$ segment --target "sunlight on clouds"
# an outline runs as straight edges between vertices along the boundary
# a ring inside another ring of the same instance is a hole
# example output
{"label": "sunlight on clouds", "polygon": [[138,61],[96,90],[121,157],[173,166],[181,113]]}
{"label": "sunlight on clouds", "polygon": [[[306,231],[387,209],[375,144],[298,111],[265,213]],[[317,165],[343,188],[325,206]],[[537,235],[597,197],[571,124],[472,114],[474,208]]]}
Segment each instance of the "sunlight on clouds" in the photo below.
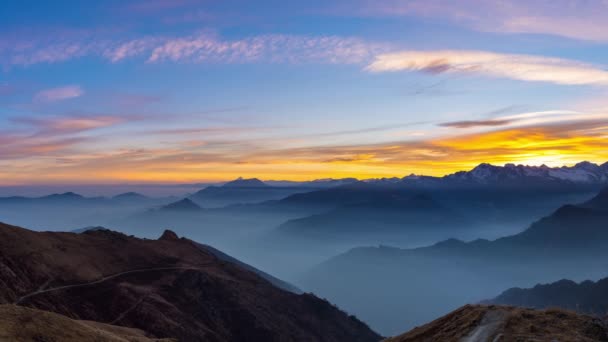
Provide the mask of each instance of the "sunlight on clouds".
{"label": "sunlight on clouds", "polygon": [[[0,163],[3,168],[3,184],[11,184],[35,181],[39,183],[86,183],[151,182],[172,183],[225,180],[242,176],[257,177],[265,179],[282,179],[305,180],[330,177],[338,178],[345,177],[369,178],[403,176],[413,173],[438,176],[472,168],[483,162],[501,165],[508,163],[557,166],[574,164],[583,160],[599,163],[608,162],[608,117],[602,122],[595,120],[565,122],[540,126],[515,127],[439,138],[408,141],[397,141],[385,144],[272,149],[261,148],[237,153],[227,153],[222,145],[221,151],[215,151],[208,145],[194,145],[191,150],[171,149],[133,149],[93,155],[71,151],[69,160],[60,162],[60,146],[52,146],[57,159],[39,156],[25,157],[10,156],[13,161]],[[44,152],[44,146],[23,150]],[[15,167],[24,163],[28,164],[28,168]],[[26,170],[37,170],[35,175]]]}
{"label": "sunlight on clouds", "polygon": [[546,82],[565,85],[608,85],[608,72],[601,68],[593,65],[571,60],[556,58],[527,55],[511,54],[504,54],[482,51],[460,50],[443,50],[439,51],[407,51],[378,55],[372,63],[365,68],[372,72],[419,71],[433,74],[454,73],[476,75],[525,81]]}

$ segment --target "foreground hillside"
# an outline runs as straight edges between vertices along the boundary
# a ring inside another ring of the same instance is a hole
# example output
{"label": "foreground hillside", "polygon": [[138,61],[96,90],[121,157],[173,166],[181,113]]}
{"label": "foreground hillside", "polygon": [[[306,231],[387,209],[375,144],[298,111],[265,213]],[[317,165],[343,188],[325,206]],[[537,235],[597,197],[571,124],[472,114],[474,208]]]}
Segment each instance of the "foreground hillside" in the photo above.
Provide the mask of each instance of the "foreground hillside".
{"label": "foreground hillside", "polygon": [[49,312],[12,305],[0,305],[0,341],[23,342],[39,341],[50,342],[54,341],[69,342],[93,341],[100,342],[170,342],[176,340],[170,339],[157,339],[148,337],[143,331],[135,329],[122,327],[89,321],[80,321],[71,319],[65,316]]}
{"label": "foreground hillside", "polygon": [[138,239],[107,230],[93,230],[80,234],[68,233],[34,232],[8,225],[0,225],[0,304],[13,304],[61,314],[74,319],[92,321],[139,329],[155,337],[192,341],[375,341],[381,338],[361,322],[339,310],[327,302],[308,294],[298,295],[278,288],[256,274],[231,262],[223,260],[194,242],[177,236],[168,230],[159,240]]}
{"label": "foreground hillside", "polygon": [[578,342],[608,341],[608,326],[599,319],[562,310],[534,310],[503,306],[477,306],[467,305],[451,313],[432,322],[416,328],[402,335],[387,339],[386,342],[425,342],[438,341],[449,342],[453,341],[476,342],[493,341],[497,342],[518,341],[545,341]]}

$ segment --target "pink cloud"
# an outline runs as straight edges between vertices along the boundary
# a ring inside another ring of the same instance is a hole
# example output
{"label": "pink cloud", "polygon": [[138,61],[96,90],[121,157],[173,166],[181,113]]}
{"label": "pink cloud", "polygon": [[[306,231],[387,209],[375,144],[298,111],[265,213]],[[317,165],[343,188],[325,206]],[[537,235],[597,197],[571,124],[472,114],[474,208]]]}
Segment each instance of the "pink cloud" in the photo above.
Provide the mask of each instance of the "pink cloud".
{"label": "pink cloud", "polygon": [[74,85],[60,87],[48,89],[38,92],[34,97],[34,102],[53,102],[70,99],[74,98],[79,97],[84,94],[84,90],[80,86]]}
{"label": "pink cloud", "polygon": [[115,39],[103,33],[79,32],[62,32],[52,35],[46,35],[39,33],[21,33],[0,37],[0,64],[6,67],[17,66],[26,66],[42,63],[57,63],[83,57],[101,57],[113,63],[117,63],[132,58],[139,58],[151,63],[165,62],[214,63],[307,63],[356,64],[368,61],[376,54],[387,51],[389,47],[387,44],[380,44],[353,37],[270,34],[231,40],[224,39],[210,32],[204,32],[182,36],[147,36]]}
{"label": "pink cloud", "polygon": [[360,0],[355,4],[351,1],[339,1],[332,12],[336,14],[341,14],[365,16],[415,16],[444,18],[479,31],[490,32],[513,33],[547,34],[576,39],[603,42],[608,41],[608,3],[604,1],[572,0],[525,0],[506,1],[496,0],[463,0],[459,1],[445,0],[385,0],[381,1],[367,0]]}
{"label": "pink cloud", "polygon": [[63,116],[47,118],[27,117],[13,118],[12,122],[29,126],[27,132],[35,131],[33,135],[26,133],[20,133],[25,136],[46,137],[66,136],[77,133],[116,125],[127,121],[131,118],[107,115],[91,115],[87,116]]}
{"label": "pink cloud", "polygon": [[588,64],[573,60],[530,55],[514,54],[505,54],[486,51],[462,50],[419,51],[411,50],[378,55],[375,59],[366,69],[373,72],[418,71],[435,74],[450,73],[467,74],[535,82],[547,82],[565,85],[608,85],[608,72],[599,66]]}
{"label": "pink cloud", "polygon": [[175,61],[230,63],[244,63],[259,62],[282,63],[319,63],[342,64],[357,64],[370,60],[375,54],[388,49],[387,45],[370,43],[360,39],[334,36],[309,37],[305,36],[279,35],[265,35],[237,40],[222,40],[212,35],[202,34],[182,38],[168,39],[162,44],[154,48],[148,58],[148,62]]}

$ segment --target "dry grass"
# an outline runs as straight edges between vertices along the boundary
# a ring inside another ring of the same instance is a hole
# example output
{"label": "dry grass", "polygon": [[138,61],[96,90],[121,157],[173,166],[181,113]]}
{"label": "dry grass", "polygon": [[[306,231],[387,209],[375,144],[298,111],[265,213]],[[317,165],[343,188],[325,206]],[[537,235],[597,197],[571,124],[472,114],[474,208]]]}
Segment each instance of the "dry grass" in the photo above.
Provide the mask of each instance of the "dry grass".
{"label": "dry grass", "polygon": [[109,325],[100,323],[74,320],[61,315],[44,311],[11,305],[0,305],[0,341],[21,342],[80,342],[84,341],[99,342],[130,342],[173,341],[168,339],[159,340],[149,338],[140,330]]}
{"label": "dry grass", "polygon": [[604,322],[593,317],[559,309],[538,310],[501,306],[495,306],[467,305],[449,314],[423,326],[414,329],[402,335],[387,339],[386,342],[409,342],[440,341],[444,342],[461,341],[472,333],[488,312],[500,312],[504,318],[499,326],[492,334],[490,341],[515,342],[542,341],[577,342],[608,341],[608,328]]}

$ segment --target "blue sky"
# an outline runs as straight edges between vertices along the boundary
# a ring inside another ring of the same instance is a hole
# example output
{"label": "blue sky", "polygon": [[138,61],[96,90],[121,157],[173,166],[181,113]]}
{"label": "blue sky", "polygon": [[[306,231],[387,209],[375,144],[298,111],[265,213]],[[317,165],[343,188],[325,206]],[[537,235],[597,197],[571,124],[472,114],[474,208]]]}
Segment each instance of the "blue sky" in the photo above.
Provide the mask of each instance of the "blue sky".
{"label": "blue sky", "polygon": [[134,1],[4,1],[0,6],[0,174],[3,185],[34,184],[151,182],[162,183],[225,180],[241,175],[269,179],[309,179],[327,177],[385,177],[419,173],[441,175],[485,162],[565,165],[585,159],[600,163],[608,159],[608,115],[604,109],[608,75],[604,62],[608,53],[608,6],[601,3],[579,0],[544,1],[418,0],[286,2],[282,1],[140,0]]}

